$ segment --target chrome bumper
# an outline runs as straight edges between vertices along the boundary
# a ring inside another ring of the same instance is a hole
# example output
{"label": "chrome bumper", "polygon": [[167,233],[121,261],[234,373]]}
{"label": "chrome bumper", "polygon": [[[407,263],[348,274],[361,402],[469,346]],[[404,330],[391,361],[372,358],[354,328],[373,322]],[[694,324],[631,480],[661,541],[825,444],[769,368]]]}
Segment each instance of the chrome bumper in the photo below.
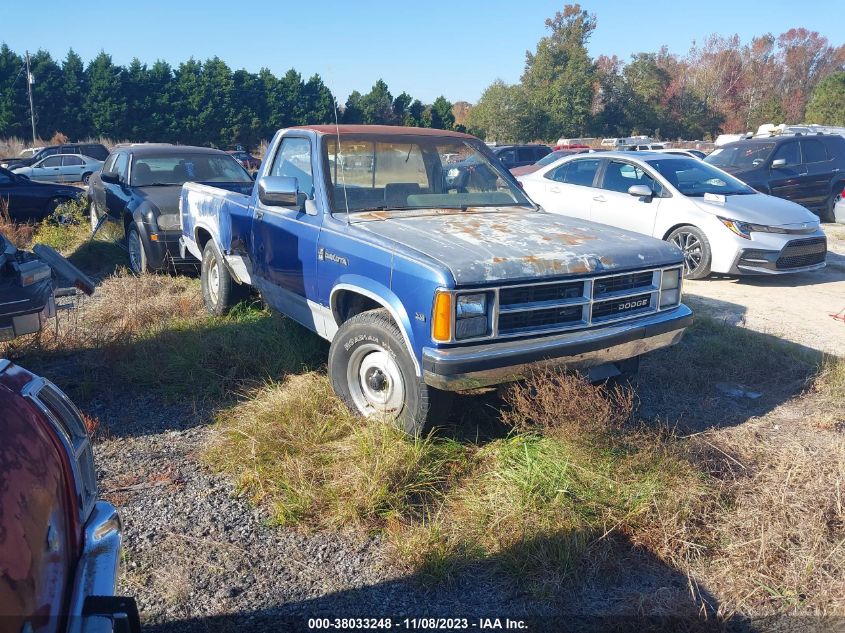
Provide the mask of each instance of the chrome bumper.
{"label": "chrome bumper", "polygon": [[122,539],[122,523],[116,510],[109,502],[97,501],[84,528],[84,540],[83,551],[77,565],[76,573],[69,605],[68,633],[88,633],[111,632],[113,627],[112,621],[108,617],[85,615],[85,603],[88,596],[114,596],[116,586]]}
{"label": "chrome bumper", "polygon": [[623,360],[680,342],[685,328],[692,324],[692,311],[682,303],[678,308],[630,321],[591,330],[574,331],[546,337],[501,342],[477,346],[439,349],[423,348],[423,373],[425,382],[435,388],[452,391],[477,388],[517,380],[525,377],[531,370],[542,367],[564,367],[574,369],[583,369]]}

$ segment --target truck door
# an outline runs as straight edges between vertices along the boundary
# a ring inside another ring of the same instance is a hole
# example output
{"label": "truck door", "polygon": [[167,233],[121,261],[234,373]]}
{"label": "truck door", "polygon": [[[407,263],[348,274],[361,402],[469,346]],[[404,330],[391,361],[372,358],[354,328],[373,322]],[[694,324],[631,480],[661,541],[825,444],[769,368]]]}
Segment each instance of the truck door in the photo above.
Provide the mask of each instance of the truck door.
{"label": "truck door", "polygon": [[821,208],[825,206],[831,191],[833,178],[837,175],[835,160],[828,152],[823,142],[817,139],[808,138],[800,140],[804,170],[807,174],[804,192],[805,206],[812,208]]}
{"label": "truck door", "polygon": [[308,215],[304,209],[304,201],[314,197],[313,175],[314,171],[312,161],[316,153],[308,136],[285,136],[274,155],[265,159],[272,161],[267,176],[286,176],[297,178],[301,204],[296,207],[264,206],[256,195],[252,228],[251,250],[256,284],[270,305],[309,327],[314,328],[312,308],[318,301],[316,279],[317,247],[322,221],[322,215]]}
{"label": "truck door", "polygon": [[807,175],[801,160],[799,144],[797,140],[781,144],[770,157],[772,162],[782,159],[786,161],[782,166],[770,167],[770,190],[772,195],[796,202],[804,205],[804,185]]}

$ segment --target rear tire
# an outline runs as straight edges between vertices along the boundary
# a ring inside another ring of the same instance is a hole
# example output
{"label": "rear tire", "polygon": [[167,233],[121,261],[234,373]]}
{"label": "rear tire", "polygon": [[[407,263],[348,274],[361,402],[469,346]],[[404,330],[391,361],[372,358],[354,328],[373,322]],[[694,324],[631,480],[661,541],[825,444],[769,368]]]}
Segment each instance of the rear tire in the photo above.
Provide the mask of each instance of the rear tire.
{"label": "rear tire", "polygon": [[362,417],[380,418],[393,422],[410,436],[420,436],[429,424],[446,422],[453,394],[431,388],[416,374],[414,363],[399,328],[384,308],[357,314],[342,324],[331,344],[328,361],[328,372],[334,391],[352,412]]}
{"label": "rear tire", "polygon": [[83,184],[88,185],[90,177],[92,174],[90,172],[82,175],[82,179],[81,180]]}
{"label": "rear tire", "polygon": [[209,239],[204,248],[201,266],[201,286],[203,298],[207,310],[210,314],[221,316],[227,313],[236,304],[248,298],[250,290],[249,286],[237,282],[231,275],[213,240]]}
{"label": "rear tire", "polygon": [[711,261],[712,257],[709,242],[703,232],[695,226],[685,225],[674,230],[667,236],[666,240],[680,248],[684,255],[684,278],[689,279],[701,279],[710,275]]}
{"label": "rear tire", "polygon": [[835,204],[843,199],[843,188],[845,188],[845,183],[838,183],[834,188],[829,200],[825,208],[821,210],[819,215],[822,222],[835,222],[834,210]]}

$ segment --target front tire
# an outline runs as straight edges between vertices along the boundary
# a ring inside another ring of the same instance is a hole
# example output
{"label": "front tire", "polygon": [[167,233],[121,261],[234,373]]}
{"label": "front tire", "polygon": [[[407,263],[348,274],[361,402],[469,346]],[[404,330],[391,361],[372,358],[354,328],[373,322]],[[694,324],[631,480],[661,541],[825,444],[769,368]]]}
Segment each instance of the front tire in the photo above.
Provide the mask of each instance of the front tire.
{"label": "front tire", "polygon": [[88,185],[90,177],[92,174],[90,172],[82,175],[82,179],[81,180],[83,184]]}
{"label": "front tire", "polygon": [[213,315],[220,316],[224,315],[236,304],[249,297],[249,287],[239,283],[231,276],[223,258],[211,238],[204,247],[201,265],[201,286],[203,298],[207,311]]}
{"label": "front tire", "polygon": [[144,246],[137,227],[133,225],[129,228],[126,238],[130,270],[137,275],[148,272],[152,272]]}
{"label": "front tire", "polygon": [[328,361],[328,372],[334,391],[352,412],[363,417],[374,417],[392,421],[410,436],[419,436],[430,423],[445,422],[452,394],[431,388],[416,374],[412,358],[398,327],[385,308],[363,312],[354,316],[341,325],[331,344]]}
{"label": "front tire", "polygon": [[702,279],[710,274],[712,258],[710,244],[703,232],[695,226],[687,225],[678,228],[671,232],[666,239],[680,248],[684,256],[684,277],[688,279]]}

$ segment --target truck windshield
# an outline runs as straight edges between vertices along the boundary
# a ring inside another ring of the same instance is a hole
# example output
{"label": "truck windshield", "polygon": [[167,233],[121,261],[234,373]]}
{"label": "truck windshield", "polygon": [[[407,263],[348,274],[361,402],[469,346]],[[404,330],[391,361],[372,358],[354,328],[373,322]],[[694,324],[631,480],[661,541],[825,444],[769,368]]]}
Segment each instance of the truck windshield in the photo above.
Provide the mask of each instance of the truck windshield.
{"label": "truck windshield", "polygon": [[141,155],[134,158],[132,165],[130,186],[152,186],[181,185],[187,182],[231,182],[246,183],[252,181],[251,177],[235,159],[228,155],[206,154],[187,154]]}
{"label": "truck windshield", "polygon": [[323,145],[328,174],[328,186],[333,195],[333,207],[336,212],[351,212],[388,209],[493,207],[510,206],[532,206],[529,200],[515,184],[495,158],[490,158],[480,142],[448,136],[413,136],[371,135],[356,137],[341,135],[339,146],[337,137],[326,137]]}

